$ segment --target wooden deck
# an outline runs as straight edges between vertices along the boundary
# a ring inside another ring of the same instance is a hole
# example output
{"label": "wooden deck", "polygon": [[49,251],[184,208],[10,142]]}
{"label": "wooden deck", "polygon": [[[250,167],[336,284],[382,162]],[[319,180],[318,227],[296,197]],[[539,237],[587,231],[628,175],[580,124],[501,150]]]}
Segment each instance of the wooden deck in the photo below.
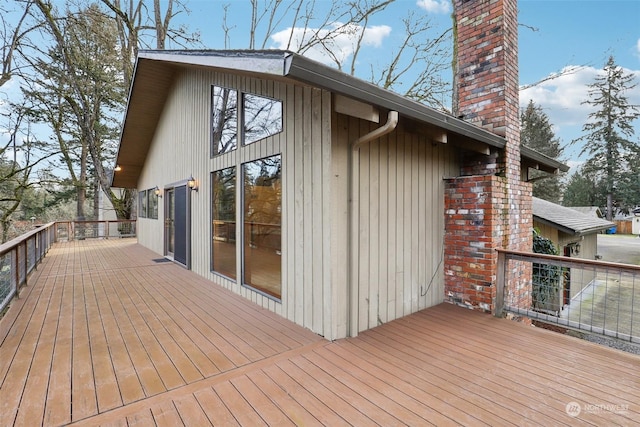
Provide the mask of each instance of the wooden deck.
{"label": "wooden deck", "polygon": [[[444,304],[370,330],[353,339],[329,342],[173,264],[153,261],[159,257],[128,239],[56,244],[0,323],[0,425],[113,425],[117,426],[290,425],[636,425],[640,424],[640,357],[532,327]],[[581,413],[568,416],[567,406]]]}

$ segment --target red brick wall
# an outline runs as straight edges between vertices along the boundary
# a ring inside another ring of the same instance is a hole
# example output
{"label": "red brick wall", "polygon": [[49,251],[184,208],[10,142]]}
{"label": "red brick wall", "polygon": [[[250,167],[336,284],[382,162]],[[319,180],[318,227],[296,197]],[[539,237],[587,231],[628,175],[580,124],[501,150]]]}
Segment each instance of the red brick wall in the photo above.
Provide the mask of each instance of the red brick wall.
{"label": "red brick wall", "polygon": [[[495,285],[497,258],[495,247],[530,251],[532,246],[531,185],[520,181],[520,136],[518,86],[517,33],[517,0],[454,0],[454,6],[457,19],[458,112],[464,119],[506,138],[505,150],[497,156],[468,155],[464,157],[460,177],[447,180],[445,194],[445,300],[472,308],[490,312],[495,308]],[[521,263],[513,263],[507,275],[509,290],[526,307],[530,301],[530,267]]]}

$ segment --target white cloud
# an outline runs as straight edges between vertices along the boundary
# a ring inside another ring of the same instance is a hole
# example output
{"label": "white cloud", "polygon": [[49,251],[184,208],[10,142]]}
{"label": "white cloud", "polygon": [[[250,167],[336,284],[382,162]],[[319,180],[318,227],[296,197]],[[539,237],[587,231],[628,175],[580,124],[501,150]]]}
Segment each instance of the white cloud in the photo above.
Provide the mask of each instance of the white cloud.
{"label": "white cloud", "polygon": [[391,27],[384,25],[368,27],[366,29],[361,26],[353,24],[344,24],[336,22],[327,29],[320,29],[292,27],[276,33],[271,37],[274,43],[274,49],[287,49],[296,51],[310,42],[322,40],[322,43],[313,43],[312,47],[308,48],[300,53],[307,57],[326,64],[335,64],[336,59],[342,65],[348,57],[354,53],[361,35],[362,35],[362,46],[380,47],[385,39],[391,32]]}
{"label": "white cloud", "polygon": [[[542,108],[549,118],[550,122],[559,130],[572,126],[582,126],[588,118],[589,113],[593,111],[593,107],[582,103],[589,99],[589,85],[594,83],[596,76],[604,72],[603,70],[590,67],[569,66],[564,68],[555,78],[551,78],[535,86],[520,91],[520,104],[523,109],[531,100]],[[640,84],[633,89],[625,93],[630,104],[640,105]],[[625,73],[633,73],[636,77],[636,81],[640,83],[640,70],[623,69]]]}
{"label": "white cloud", "polygon": [[430,13],[439,13],[444,14],[449,13],[451,9],[449,0],[418,0],[416,4],[419,7]]}
{"label": "white cloud", "polygon": [[636,44],[636,54],[640,59],[640,38],[639,38]]}

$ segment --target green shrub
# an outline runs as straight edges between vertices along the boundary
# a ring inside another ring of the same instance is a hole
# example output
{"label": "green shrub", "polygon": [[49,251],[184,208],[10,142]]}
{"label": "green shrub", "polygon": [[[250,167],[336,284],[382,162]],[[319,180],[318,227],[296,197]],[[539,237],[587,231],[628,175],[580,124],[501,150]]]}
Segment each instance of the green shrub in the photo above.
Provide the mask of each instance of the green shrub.
{"label": "green shrub", "polygon": [[[534,310],[551,311],[558,311],[560,307],[559,292],[561,285],[562,269],[560,266],[538,263],[533,263],[533,273],[532,298]],[[540,235],[539,230],[534,229],[533,248],[534,253],[553,255],[559,255],[558,251],[554,243],[550,240]]]}

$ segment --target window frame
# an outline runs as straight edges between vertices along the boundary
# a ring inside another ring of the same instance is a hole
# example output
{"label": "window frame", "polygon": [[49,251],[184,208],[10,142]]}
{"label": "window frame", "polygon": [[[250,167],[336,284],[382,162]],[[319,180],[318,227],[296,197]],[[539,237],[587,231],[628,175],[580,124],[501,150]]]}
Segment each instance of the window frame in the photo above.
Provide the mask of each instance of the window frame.
{"label": "window frame", "polygon": [[[230,280],[237,281],[238,272],[238,199],[238,169],[236,165],[233,165],[228,167],[216,170],[211,172],[211,227],[210,234],[211,242],[210,265],[210,271],[215,274],[221,276]],[[234,228],[234,268],[233,277],[215,269],[215,255],[214,240],[215,236],[214,223],[217,220],[215,216],[215,185],[214,178],[217,173],[228,170],[233,168],[234,172],[234,187],[233,206]]]}
{"label": "window frame", "polygon": [[147,218],[147,202],[148,204],[147,197],[147,190],[140,190],[138,196],[138,217],[141,218]]}
{"label": "window frame", "polygon": [[[211,140],[210,147],[210,157],[212,158],[233,152],[238,149],[240,137],[240,128],[239,124],[241,119],[241,91],[225,86],[213,84],[215,85],[211,85],[210,103],[210,109],[209,113],[210,117],[210,136]],[[214,112],[215,104],[214,100],[216,96],[216,89],[228,90],[234,92],[235,102],[235,125],[236,129],[235,136],[235,141],[233,145],[230,149],[220,152],[218,150],[218,143],[215,137],[215,127]]]}
{"label": "window frame", "polygon": [[[283,179],[283,164],[282,153],[278,153],[272,155],[245,161],[241,163],[241,179],[237,190],[241,198],[240,205],[241,211],[238,213],[241,221],[239,229],[242,235],[237,237],[237,241],[241,240],[241,285],[268,298],[278,302],[282,301],[283,280],[282,255],[282,232],[283,206],[284,202],[282,181]],[[278,211],[280,221],[279,226],[279,271],[280,278],[278,295],[274,295],[267,290],[260,288],[258,284],[246,283],[246,247],[245,243],[247,235],[245,230],[246,208],[246,183],[245,172],[247,164],[279,156],[280,166],[280,174],[279,178],[280,184],[280,191]]]}
{"label": "window frame", "polygon": [[[241,128],[240,138],[243,146],[248,146],[265,139],[282,133],[284,129],[284,112],[283,101],[277,98],[260,95],[251,92],[239,91],[238,90],[240,102],[240,113],[238,116],[238,124],[242,126],[239,126],[239,131]],[[247,127],[245,121],[248,115],[246,113],[246,107],[247,102],[246,100],[248,96],[266,100],[280,104],[279,127],[276,132],[261,136],[255,140],[247,141]]]}

